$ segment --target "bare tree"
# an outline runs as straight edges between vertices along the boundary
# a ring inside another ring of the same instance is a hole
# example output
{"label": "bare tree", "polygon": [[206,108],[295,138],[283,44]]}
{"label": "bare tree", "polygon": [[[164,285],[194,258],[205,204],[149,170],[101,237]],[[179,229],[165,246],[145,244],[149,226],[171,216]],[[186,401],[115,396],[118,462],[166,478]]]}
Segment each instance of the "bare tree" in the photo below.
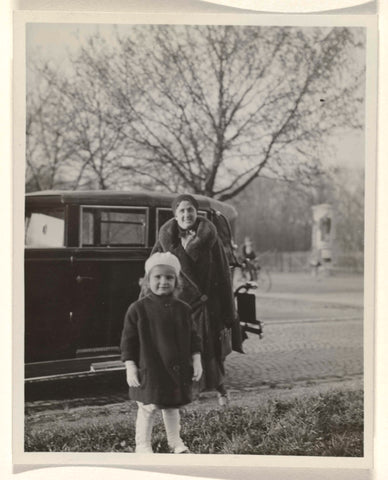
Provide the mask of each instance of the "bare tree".
{"label": "bare tree", "polygon": [[332,174],[331,179],[334,186],[331,201],[335,207],[336,225],[335,232],[336,242],[340,251],[344,253],[363,252],[364,248],[364,242],[365,190],[365,180],[364,171],[360,169],[336,168]]}
{"label": "bare tree", "polygon": [[250,237],[257,251],[275,250],[280,251],[308,251],[311,247],[311,226],[312,222],[311,207],[314,203],[312,189],[303,187],[296,183],[281,180],[271,179],[261,176],[252,182],[242,193],[231,200],[232,204],[237,208],[239,215],[237,220],[236,239],[237,244],[242,245],[243,241],[246,236]]}
{"label": "bare tree", "polygon": [[333,206],[334,210],[335,237],[334,242],[336,252],[340,254],[362,253],[364,245],[364,173],[362,168],[338,167],[332,167],[314,186],[306,187],[297,182],[290,182],[262,177],[257,179],[239,195],[230,201],[240,213],[237,220],[236,237],[237,244],[242,244],[244,237],[249,236],[259,251],[271,250],[286,251],[306,251],[311,249],[312,217],[312,207],[320,203],[327,203]]}
{"label": "bare tree", "polygon": [[124,174],[119,169],[121,159],[125,156],[126,138],[122,133],[122,124],[119,113],[115,110],[107,96],[107,90],[101,87],[100,81],[81,59],[72,59],[72,70],[64,74],[54,66],[46,63],[31,65],[33,79],[27,97],[28,104],[26,129],[27,133],[27,157],[29,188],[36,189],[60,187],[71,189],[90,187],[101,189],[114,188]]}
{"label": "bare tree", "polygon": [[338,128],[360,128],[362,107],[364,66],[362,29],[231,26],[147,26],[141,25],[118,29],[116,36],[107,41],[99,34],[92,36],[72,62],[74,72],[70,79],[59,83],[61,92],[65,93],[68,107],[59,113],[67,130],[68,145],[75,146],[75,152],[71,157],[73,171],[79,172],[72,185],[81,186],[80,178],[96,178],[99,188],[126,186],[130,172],[130,181],[172,191],[183,189],[225,200],[235,197],[261,175],[309,184],[321,171],[320,159],[325,140]]}
{"label": "bare tree", "polygon": [[[295,181],[310,181],[320,171],[319,144],[339,126],[359,127],[363,72],[363,61],[355,62],[356,38],[361,34],[345,28],[319,29],[213,26],[168,27],[164,26],[136,27],[129,35],[119,37],[118,47],[104,68],[105,84],[111,87],[112,101],[123,117],[129,120],[126,132],[132,143],[130,168],[136,165],[139,172],[153,177],[156,182],[168,188],[172,176],[178,177],[182,188],[226,200],[238,194],[262,173]],[[83,60],[94,66],[95,75],[101,74],[101,59],[84,51]],[[137,91],[134,99],[129,91]]]}
{"label": "bare tree", "polygon": [[26,190],[36,190],[51,189],[60,182],[61,170],[74,152],[74,148],[66,142],[65,135],[68,127],[59,112],[63,111],[64,97],[56,85],[56,77],[48,63],[43,63],[40,68],[39,75],[39,82],[33,81],[37,66],[31,65],[28,73],[27,92],[26,125]]}
{"label": "bare tree", "polygon": [[64,113],[68,121],[72,123],[72,128],[68,131],[67,139],[74,147],[74,153],[69,164],[70,171],[77,172],[77,176],[73,179],[73,188],[79,188],[84,180],[89,181],[93,178],[98,189],[106,189],[115,185],[119,176],[118,167],[121,159],[125,152],[125,137],[122,132],[124,123],[120,121],[120,115],[111,104],[106,89],[101,87],[100,79],[90,72],[87,65],[78,60],[73,63],[75,71],[69,82],[62,83],[61,88],[66,97],[68,107]]}

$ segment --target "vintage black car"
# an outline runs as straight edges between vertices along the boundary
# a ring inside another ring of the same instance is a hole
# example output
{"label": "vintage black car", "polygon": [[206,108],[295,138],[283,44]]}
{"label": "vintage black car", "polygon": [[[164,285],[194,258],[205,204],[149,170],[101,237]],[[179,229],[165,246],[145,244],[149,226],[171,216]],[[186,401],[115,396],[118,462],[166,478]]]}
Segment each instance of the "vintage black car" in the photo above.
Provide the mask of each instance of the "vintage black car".
{"label": "vintage black car", "polygon": [[[26,195],[25,219],[25,378],[27,382],[50,378],[68,377],[81,374],[122,369],[119,359],[119,344],[124,315],[130,303],[138,298],[145,261],[149,255],[160,226],[172,216],[171,205],[174,195],[149,192],[109,191],[42,191]],[[206,216],[215,223],[227,250],[231,255],[231,236],[237,214],[232,206],[201,196],[196,196],[200,207],[199,213]]]}

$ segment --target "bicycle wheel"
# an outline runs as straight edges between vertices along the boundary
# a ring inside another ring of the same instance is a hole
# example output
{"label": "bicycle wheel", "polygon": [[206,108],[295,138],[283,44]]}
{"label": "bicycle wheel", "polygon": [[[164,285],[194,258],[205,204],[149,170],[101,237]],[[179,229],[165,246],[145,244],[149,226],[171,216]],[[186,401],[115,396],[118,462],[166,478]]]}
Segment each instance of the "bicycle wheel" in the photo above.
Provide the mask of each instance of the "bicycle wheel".
{"label": "bicycle wheel", "polygon": [[269,271],[265,268],[261,267],[257,272],[257,281],[256,279],[257,286],[257,290],[264,293],[270,291],[272,284],[271,276],[270,275]]}

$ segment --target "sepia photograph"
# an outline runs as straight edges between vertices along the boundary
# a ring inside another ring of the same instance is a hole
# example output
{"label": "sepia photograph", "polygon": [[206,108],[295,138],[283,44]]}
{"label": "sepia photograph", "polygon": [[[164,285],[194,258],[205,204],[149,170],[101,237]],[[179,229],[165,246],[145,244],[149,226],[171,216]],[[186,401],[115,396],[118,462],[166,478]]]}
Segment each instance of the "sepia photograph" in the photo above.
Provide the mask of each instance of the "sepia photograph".
{"label": "sepia photograph", "polygon": [[374,133],[367,122],[376,99],[370,82],[375,81],[373,30],[366,22],[225,21],[147,22],[23,22],[24,34],[24,117],[20,116],[24,158],[18,158],[24,233],[21,318],[17,319],[15,343],[20,370],[17,377],[19,453],[49,454],[74,453],[109,454],[112,464],[164,457],[163,463],[186,453],[179,461],[189,463],[196,457],[254,459],[369,460],[372,434],[371,400],[372,390],[373,287],[374,189]]}

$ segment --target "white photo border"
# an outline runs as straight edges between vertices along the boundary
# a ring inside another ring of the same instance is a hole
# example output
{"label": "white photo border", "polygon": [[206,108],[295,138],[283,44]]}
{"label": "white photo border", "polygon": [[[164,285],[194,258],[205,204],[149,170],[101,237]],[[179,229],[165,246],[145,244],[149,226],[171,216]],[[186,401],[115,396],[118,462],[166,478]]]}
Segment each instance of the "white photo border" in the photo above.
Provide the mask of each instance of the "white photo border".
{"label": "white photo border", "polygon": [[[13,161],[13,252],[13,417],[13,464],[18,465],[80,465],[123,466],[150,465],[199,466],[246,467],[284,467],[344,469],[354,468],[371,469],[373,464],[373,388],[375,289],[375,250],[376,208],[375,187],[376,183],[377,81],[377,19],[373,16],[297,16],[241,14],[197,14],[169,14],[85,13],[63,12],[14,12],[14,105],[13,126],[14,130]],[[23,228],[25,153],[25,55],[26,49],[25,40],[26,24],[35,23],[65,23],[188,24],[237,25],[338,26],[365,27],[367,32],[366,139],[365,163],[366,183],[365,208],[364,331],[364,381],[365,401],[364,454],[362,458],[286,456],[232,455],[190,455],[176,456],[156,454],[152,457],[139,455],[126,455],[119,453],[39,453],[24,451],[24,369],[22,352],[24,343],[23,264]]]}
{"label": "white photo border", "polygon": [[356,7],[368,4],[375,4],[376,2],[372,0],[311,0],[306,2],[306,0],[199,0],[206,3],[207,3],[242,9],[276,13],[312,13],[334,11],[340,9]]}

